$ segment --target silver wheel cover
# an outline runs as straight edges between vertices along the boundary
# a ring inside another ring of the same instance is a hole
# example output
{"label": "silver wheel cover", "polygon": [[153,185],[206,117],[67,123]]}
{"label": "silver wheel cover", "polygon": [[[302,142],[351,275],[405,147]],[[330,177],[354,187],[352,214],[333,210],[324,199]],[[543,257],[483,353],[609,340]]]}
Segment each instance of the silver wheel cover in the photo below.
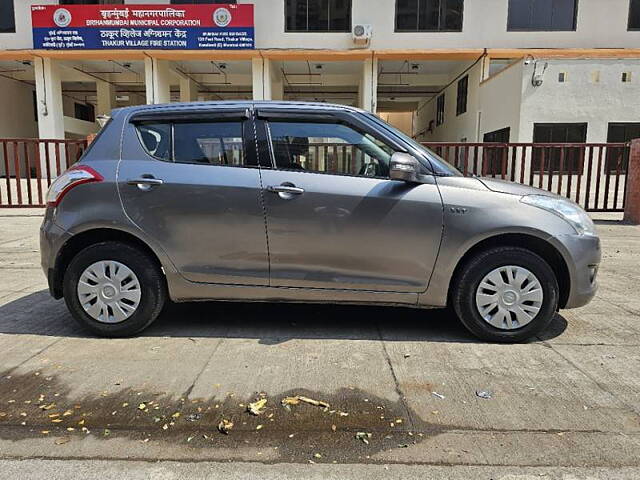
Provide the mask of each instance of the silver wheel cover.
{"label": "silver wheel cover", "polygon": [[503,330],[512,330],[520,328],[531,322],[539,312],[544,299],[541,283],[534,274],[525,268],[518,266],[509,265],[494,269],[483,278],[476,291],[476,307],[482,318],[493,327]]}
{"label": "silver wheel cover", "polygon": [[98,322],[111,324],[123,322],[135,313],[140,303],[141,297],[141,288],[138,278],[132,270],[120,262],[108,260],[104,260],[95,263],[86,268],[80,276],[77,287],[77,294],[81,305],[85,312]]}

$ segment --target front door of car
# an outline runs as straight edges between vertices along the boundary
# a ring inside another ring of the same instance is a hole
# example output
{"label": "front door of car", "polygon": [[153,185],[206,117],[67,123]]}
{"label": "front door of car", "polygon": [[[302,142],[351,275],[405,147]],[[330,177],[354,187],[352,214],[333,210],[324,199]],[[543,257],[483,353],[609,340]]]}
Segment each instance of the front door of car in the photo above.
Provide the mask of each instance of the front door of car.
{"label": "front door of car", "polygon": [[210,283],[268,285],[268,258],[259,170],[252,121],[245,111],[190,112],[149,114],[133,118],[123,137],[123,158],[119,165],[118,186],[125,212],[137,226],[161,245],[182,275],[190,281]]}
{"label": "front door of car", "polygon": [[269,244],[271,286],[369,290],[393,292],[421,292],[426,289],[437,255],[441,239],[443,215],[440,194],[432,177],[426,177],[427,183],[418,185],[389,180],[389,159],[398,148],[360,123],[327,113],[307,115],[261,110],[258,125],[263,146],[259,153],[273,160],[273,169],[262,169]]}

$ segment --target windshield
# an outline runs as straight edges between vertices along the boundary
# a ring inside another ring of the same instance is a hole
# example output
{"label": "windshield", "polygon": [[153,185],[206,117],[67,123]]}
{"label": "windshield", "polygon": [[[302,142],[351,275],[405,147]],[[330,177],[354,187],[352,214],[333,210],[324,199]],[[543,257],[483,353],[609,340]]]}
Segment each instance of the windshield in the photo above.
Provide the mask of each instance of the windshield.
{"label": "windshield", "polygon": [[461,172],[448,162],[430,149],[415,140],[391,125],[385,122],[377,116],[371,113],[367,113],[367,116],[386,129],[395,135],[399,137],[405,142],[417,153],[418,153],[428,160],[432,166],[435,174],[449,176],[462,176]]}

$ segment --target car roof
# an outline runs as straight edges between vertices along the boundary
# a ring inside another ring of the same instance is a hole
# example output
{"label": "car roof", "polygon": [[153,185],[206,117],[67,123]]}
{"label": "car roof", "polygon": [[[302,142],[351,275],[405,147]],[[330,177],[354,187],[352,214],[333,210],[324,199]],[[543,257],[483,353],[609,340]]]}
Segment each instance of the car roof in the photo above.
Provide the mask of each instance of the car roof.
{"label": "car roof", "polygon": [[126,107],[115,109],[113,113],[120,112],[125,112],[130,114],[142,112],[159,112],[165,110],[169,111],[182,110],[188,110],[192,109],[197,110],[219,108],[223,109],[232,108],[268,107],[270,109],[277,109],[324,110],[338,110],[362,113],[365,111],[358,108],[344,105],[319,102],[271,101],[232,100],[227,101],[214,101],[192,102],[157,104]]}

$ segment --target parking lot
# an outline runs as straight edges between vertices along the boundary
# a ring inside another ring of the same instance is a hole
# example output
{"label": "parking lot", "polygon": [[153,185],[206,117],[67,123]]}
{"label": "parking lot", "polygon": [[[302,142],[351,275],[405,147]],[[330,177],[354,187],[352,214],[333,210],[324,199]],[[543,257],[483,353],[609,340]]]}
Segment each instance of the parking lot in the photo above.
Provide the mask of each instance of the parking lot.
{"label": "parking lot", "polygon": [[[180,462],[260,462],[261,478],[300,477],[300,467],[322,478],[347,476],[356,465],[361,478],[405,477],[417,468],[446,469],[451,478],[531,478],[569,478],[640,478],[640,228],[602,219],[598,226],[604,244],[599,293],[591,304],[578,310],[561,311],[545,335],[521,345],[497,345],[476,341],[447,311],[378,307],[212,303],[170,305],[157,322],[137,338],[113,340],[92,337],[75,325],[63,302],[50,299],[39,263],[37,231],[41,221],[39,210],[0,210],[0,459],[5,472],[36,468],[63,469],[38,462],[60,460],[74,465],[86,459],[130,461],[134,473],[142,461],[169,460]],[[283,408],[281,399],[298,394],[330,404],[327,408],[302,402]],[[266,409],[257,416],[247,413],[247,404],[266,397]],[[216,429],[222,418],[234,423],[227,436]],[[98,465],[92,474],[108,478]]]}

